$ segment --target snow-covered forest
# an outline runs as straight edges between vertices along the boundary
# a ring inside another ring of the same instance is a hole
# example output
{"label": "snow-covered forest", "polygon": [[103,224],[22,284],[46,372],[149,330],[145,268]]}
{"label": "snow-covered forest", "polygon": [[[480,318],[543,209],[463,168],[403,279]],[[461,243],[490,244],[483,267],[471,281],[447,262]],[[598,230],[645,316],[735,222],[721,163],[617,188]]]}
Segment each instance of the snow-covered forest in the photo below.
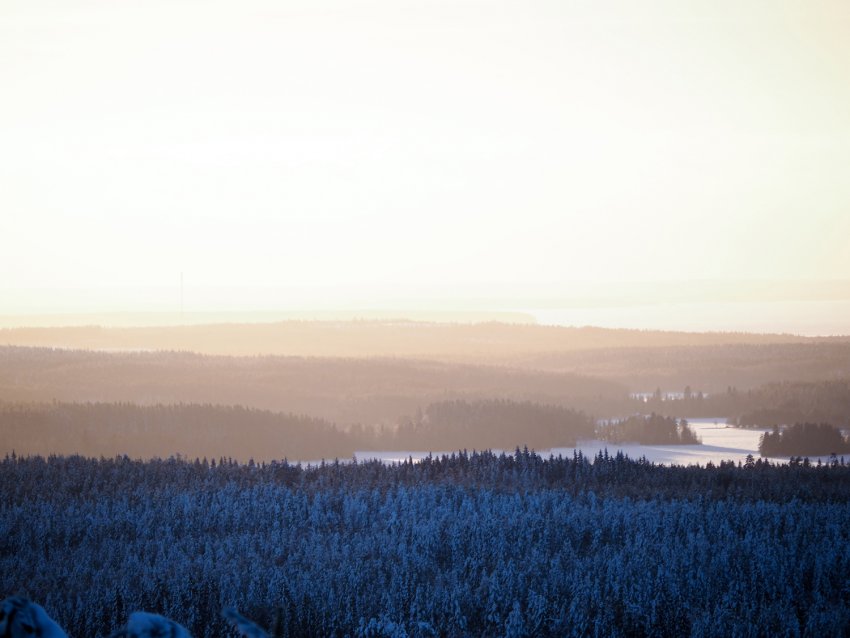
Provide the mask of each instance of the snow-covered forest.
{"label": "snow-covered forest", "polygon": [[0,465],[0,590],[37,599],[72,636],[101,636],[122,623],[130,609],[146,609],[170,616],[199,636],[231,636],[219,610],[231,604],[268,625],[278,613],[284,635],[365,636],[586,636],[846,635],[850,627],[850,468],[840,461],[819,467],[797,462],[781,466],[762,461],[704,467],[666,467],[616,456],[545,459],[523,450],[513,455],[463,454],[389,466],[376,462],[299,467],[283,463],[251,464],[175,460],[143,462],[120,458],[95,460],[78,457],[6,458]]}
{"label": "snow-covered forest", "polygon": [[0,638],[754,638],[850,636],[850,0],[542,0],[143,0],[0,0],[0,546]]}

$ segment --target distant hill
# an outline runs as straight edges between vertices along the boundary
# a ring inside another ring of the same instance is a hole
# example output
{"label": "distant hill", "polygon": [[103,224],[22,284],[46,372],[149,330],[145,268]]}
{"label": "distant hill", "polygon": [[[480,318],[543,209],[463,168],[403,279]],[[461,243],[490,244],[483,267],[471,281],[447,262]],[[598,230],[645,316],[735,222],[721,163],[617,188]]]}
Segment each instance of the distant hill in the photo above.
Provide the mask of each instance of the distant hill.
{"label": "distant hill", "polygon": [[12,345],[110,350],[181,350],[220,355],[268,355],[346,357],[410,357],[474,363],[507,363],[527,357],[532,368],[535,361],[545,361],[551,354],[593,350],[698,346],[833,343],[834,340],[777,334],[725,333],[696,333],[551,326],[517,323],[434,323],[400,320],[396,321],[285,321],[270,323],[232,323],[155,327],[53,327],[0,329],[0,344]]}
{"label": "distant hill", "polygon": [[502,400],[484,400],[472,402],[450,401],[427,405],[420,419],[381,429],[355,427],[343,430],[325,420],[298,415],[236,406],[204,404],[139,405],[128,403],[0,403],[0,429],[3,433],[0,456],[14,452],[19,455],[80,454],[91,457],[127,455],[133,458],[165,458],[179,454],[187,458],[234,458],[243,462],[280,460],[305,461],[352,457],[357,450],[445,450],[498,448],[510,451],[523,446],[538,449],[574,445],[579,438],[592,438],[595,422],[584,414],[558,406]]}
{"label": "distant hill", "polygon": [[498,366],[606,379],[622,385],[632,392],[650,392],[659,387],[666,391],[680,391],[687,385],[702,392],[717,393],[732,385],[743,390],[771,382],[828,380],[850,376],[850,337],[812,338],[778,334],[668,332],[500,323],[435,323],[400,320],[396,321],[294,321],[149,327],[76,327],[0,329],[0,344],[113,352],[179,351],[231,356],[268,356],[349,359],[380,358],[428,360],[445,364],[466,364]]}
{"label": "distant hill", "polygon": [[814,383],[792,383],[770,384],[747,394],[749,408],[737,416],[736,423],[742,426],[761,426],[788,425],[798,422],[827,423],[843,427],[850,426],[850,380]]}
{"label": "distant hill", "polygon": [[178,403],[225,404],[310,415],[340,424],[395,425],[400,418],[435,402],[458,399],[473,400],[497,397],[517,401],[530,401],[593,410],[596,405],[626,400],[627,389],[618,383],[572,374],[442,362],[394,359],[310,358],[273,356],[251,357],[211,356],[185,352],[162,352],[112,353],[42,348],[0,347],[0,400],[13,401],[131,402],[146,405]]}
{"label": "distant hill", "polygon": [[133,458],[166,458],[180,454],[188,458],[234,458],[245,462],[252,458],[258,461],[288,458],[307,461],[325,458],[350,458],[356,448],[350,436],[325,421],[287,413],[277,413],[234,406],[186,404],[143,406],[126,403],[55,403],[42,404],[0,403],[0,429],[3,433],[2,454],[80,454],[91,457],[127,455]]}
{"label": "distant hill", "polygon": [[496,448],[509,451],[524,446],[540,450],[555,447],[573,447],[579,440],[593,438],[595,431],[594,420],[582,413],[562,407],[528,402],[519,402],[498,399],[471,402],[459,400],[438,402],[430,405],[420,415],[402,425],[395,434],[395,450],[443,450]]}
{"label": "distant hill", "polygon": [[777,425],[788,425],[798,422],[826,422],[842,427],[850,426],[850,379],[837,379],[812,382],[796,381],[792,382],[770,383],[743,391],[729,385],[726,391],[705,396],[698,393],[672,398],[659,394],[630,401],[629,413],[653,411],[667,416],[680,417],[727,417],[731,423],[744,427],[765,427]]}
{"label": "distant hill", "polygon": [[[511,363],[516,366],[550,371],[580,373],[621,383],[634,392],[653,392],[657,387],[666,392],[681,392],[689,385],[695,393],[699,391],[711,393],[725,392],[729,386],[744,390],[770,383],[793,381],[809,382],[850,379],[850,342],[842,339],[810,339],[797,342],[749,343],[745,341],[685,346],[663,346],[632,348],[603,348],[590,350],[560,351],[518,357]],[[691,413],[684,416],[697,416]]]}

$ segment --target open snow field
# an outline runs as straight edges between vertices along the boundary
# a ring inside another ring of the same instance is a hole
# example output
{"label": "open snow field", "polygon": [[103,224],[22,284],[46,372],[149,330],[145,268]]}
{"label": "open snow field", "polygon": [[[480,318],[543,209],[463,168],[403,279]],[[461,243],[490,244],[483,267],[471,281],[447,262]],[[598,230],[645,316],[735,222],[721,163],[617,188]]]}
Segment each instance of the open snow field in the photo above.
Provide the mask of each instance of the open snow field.
{"label": "open snow field", "polygon": [[596,440],[579,442],[578,448],[554,448],[552,454],[571,455],[577,449],[587,456],[595,456],[598,452],[607,448],[609,454],[615,454],[620,451],[632,458],[644,457],[650,461],[663,464],[692,465],[697,464],[704,465],[710,461],[717,465],[722,461],[744,461],[749,454],[759,458],[758,446],[760,437],[768,428],[744,429],[727,426],[725,417],[711,419],[688,419],[689,424],[702,441],[702,445],[661,445],[617,444]]}
{"label": "open snow field", "polygon": [[[593,457],[606,448],[612,456],[620,451],[631,458],[636,459],[643,457],[652,462],[668,465],[704,465],[710,461],[716,465],[723,461],[744,461],[748,455],[759,458],[758,446],[761,435],[771,428],[760,428],[746,429],[727,426],[725,417],[687,420],[702,441],[702,445],[660,445],[616,444],[598,440],[580,441],[577,447],[554,448],[550,450],[537,450],[544,457],[551,455],[571,456],[578,449],[586,456]],[[397,463],[412,458],[416,461],[428,456],[428,451],[387,451],[383,452],[359,451],[354,454],[358,461],[378,459],[386,463]],[[769,459],[775,463],[787,462],[788,458]],[[816,457],[810,460],[815,463],[819,458],[825,463],[830,457]],[[434,451],[434,457],[451,451]]]}

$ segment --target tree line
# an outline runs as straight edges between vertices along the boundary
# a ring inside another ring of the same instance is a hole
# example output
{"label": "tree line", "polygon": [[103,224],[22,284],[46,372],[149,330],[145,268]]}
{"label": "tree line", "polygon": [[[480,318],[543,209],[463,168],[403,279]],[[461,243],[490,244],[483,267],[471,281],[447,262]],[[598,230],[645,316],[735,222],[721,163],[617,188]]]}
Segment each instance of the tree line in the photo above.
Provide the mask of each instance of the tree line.
{"label": "tree line", "polygon": [[347,427],[354,424],[395,426],[400,418],[432,403],[459,399],[473,401],[496,397],[564,406],[595,413],[609,399],[621,400],[627,396],[626,387],[607,381],[574,374],[442,362],[395,359],[306,358],[281,356],[234,357],[201,355],[188,352],[157,352],[111,353],[0,346],[0,400],[27,402],[64,401],[68,402],[133,403],[144,405],[191,403],[237,405],[266,410],[310,415]]}
{"label": "tree line", "polygon": [[652,413],[648,416],[634,415],[622,420],[607,421],[600,424],[597,428],[597,434],[601,439],[615,443],[624,443],[633,442],[648,445],[678,445],[682,444],[693,445],[702,443],[685,419],[681,420]]}
{"label": "tree line", "polygon": [[[569,351],[550,349],[518,357],[511,361],[512,365],[544,370],[577,373],[606,379],[628,387],[633,391],[650,392],[657,388],[680,393],[687,386],[692,386],[695,394],[700,390],[709,395],[723,394],[730,385],[743,391],[771,383],[798,381],[809,383],[847,378],[850,367],[850,341],[847,337],[814,339],[789,338],[796,343],[748,343],[744,334],[737,343],[731,334],[726,342],[661,345],[653,347],[615,347]],[[683,416],[702,416],[694,413]]]}
{"label": "tree line", "polygon": [[799,423],[781,429],[775,425],[773,431],[765,433],[760,439],[759,448],[760,454],[765,457],[798,456],[802,457],[850,454],[850,438],[844,436],[840,430],[829,424],[823,423]]}
{"label": "tree line", "polygon": [[413,419],[404,419],[394,427],[352,427],[343,429],[328,421],[305,416],[243,407],[206,404],[181,404],[142,406],[129,403],[0,403],[0,427],[4,434],[1,452],[25,454],[82,454],[90,457],[129,454],[138,458],[167,457],[178,454],[191,458],[217,458],[224,455],[243,460],[267,461],[286,458],[304,461],[339,458],[350,459],[356,451],[406,450],[437,451],[492,448],[511,450],[520,445],[540,449],[575,446],[578,440],[594,437],[594,421],[584,413],[558,406],[502,400],[453,401],[430,404]]}
{"label": "tree line", "polygon": [[672,395],[658,387],[649,397],[633,397],[630,402],[634,410],[651,411],[671,417],[728,417],[730,422],[738,426],[769,427],[775,425],[788,425],[798,422],[826,422],[841,426],[850,425],[850,379],[834,379],[814,382],[790,381],[766,384],[746,391],[730,385],[721,393],[706,394],[689,386]]}
{"label": "tree line", "polygon": [[[850,382],[846,379],[771,383],[753,387],[761,377],[754,375],[740,387],[733,381],[749,364],[735,357],[726,369],[728,382],[718,392],[700,384],[697,375],[682,374],[683,385],[660,385],[652,395],[630,398],[627,384],[609,380],[615,377],[593,367],[593,361],[610,356],[634,356],[626,352],[618,354],[602,350],[574,355],[593,358],[586,367],[541,370],[400,359],[307,358],[278,356],[254,357],[205,356],[187,352],[108,353],[0,346],[0,400],[30,402],[126,402],[144,405],[189,403],[238,405],[272,411],[303,414],[333,422],[344,429],[354,425],[396,427],[398,422],[434,403],[462,400],[471,402],[499,397],[513,401],[555,405],[606,418],[624,417],[649,412],[675,418],[728,417],[736,424],[762,426],[800,422],[826,422],[841,426],[850,425]],[[824,376],[839,374],[850,366],[850,343],[810,344],[781,356],[799,355],[801,362],[810,362],[807,348],[847,348],[847,355],[826,356]],[[660,365],[667,361],[661,350],[645,355]],[[782,373],[787,380],[806,377],[790,368]],[[698,370],[702,357],[695,352],[691,356],[692,371]],[[628,386],[646,388],[647,379],[631,381]],[[597,377],[587,376],[596,369]]]}

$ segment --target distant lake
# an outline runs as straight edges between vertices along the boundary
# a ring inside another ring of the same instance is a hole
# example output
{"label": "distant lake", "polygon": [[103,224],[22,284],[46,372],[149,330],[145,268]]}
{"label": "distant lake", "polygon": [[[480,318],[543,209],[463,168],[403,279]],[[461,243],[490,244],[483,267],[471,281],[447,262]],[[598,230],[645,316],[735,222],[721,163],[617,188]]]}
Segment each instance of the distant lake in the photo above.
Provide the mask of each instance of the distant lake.
{"label": "distant lake", "polygon": [[[760,458],[758,447],[760,436],[772,428],[762,428],[746,429],[725,425],[726,418],[687,419],[702,441],[702,445],[661,445],[615,444],[598,440],[580,441],[578,447],[558,448],[537,451],[544,459],[551,454],[555,456],[572,457],[575,451],[579,450],[587,457],[595,457],[599,452],[607,449],[609,455],[615,455],[619,451],[633,459],[645,458],[654,463],[668,465],[704,465],[710,461],[716,465],[723,461],[743,462],[750,453],[756,459]],[[386,463],[401,463],[411,458],[418,461],[428,456],[430,452],[416,451],[388,451],[384,452],[361,451],[354,453],[358,461],[380,460]],[[770,458],[771,463],[787,463],[788,458]],[[824,463],[830,460],[829,456],[810,458],[814,464],[820,458]],[[432,456],[438,456],[452,452],[435,452]],[[505,450],[507,454],[515,450]]]}
{"label": "distant lake", "polygon": [[850,300],[833,301],[720,302],[694,303],[665,303],[621,306],[527,309],[522,311],[534,316],[539,323],[550,325],[595,326],[610,328],[628,328],[654,330],[790,333],[809,336],[850,335]]}

